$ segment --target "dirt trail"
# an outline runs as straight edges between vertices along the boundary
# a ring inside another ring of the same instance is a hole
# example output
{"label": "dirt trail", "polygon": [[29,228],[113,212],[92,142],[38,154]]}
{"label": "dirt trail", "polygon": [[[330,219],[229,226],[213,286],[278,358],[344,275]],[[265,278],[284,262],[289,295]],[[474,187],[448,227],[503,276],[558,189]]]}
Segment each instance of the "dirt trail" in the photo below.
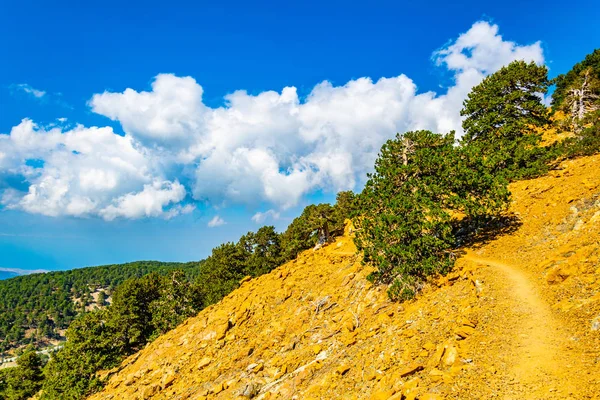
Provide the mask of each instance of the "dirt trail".
{"label": "dirt trail", "polygon": [[506,399],[530,399],[577,398],[577,389],[572,378],[577,372],[578,352],[570,337],[569,329],[555,316],[549,304],[540,296],[539,287],[526,273],[513,266],[498,261],[482,258],[469,254],[464,257],[465,261],[489,267],[484,273],[485,280],[483,285],[495,303],[491,310],[490,323],[498,325],[490,328],[500,332],[496,337],[504,338],[505,343],[495,343],[501,348],[500,352],[493,351],[496,358],[501,357],[500,364],[504,370],[500,371],[499,394]]}

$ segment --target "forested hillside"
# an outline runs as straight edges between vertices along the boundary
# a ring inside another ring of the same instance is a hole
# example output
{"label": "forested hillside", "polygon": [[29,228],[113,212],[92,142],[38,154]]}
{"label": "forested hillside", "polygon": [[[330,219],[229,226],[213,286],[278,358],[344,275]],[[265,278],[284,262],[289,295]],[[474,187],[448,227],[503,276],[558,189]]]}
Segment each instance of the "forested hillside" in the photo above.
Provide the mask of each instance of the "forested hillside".
{"label": "forested hillside", "polygon": [[167,263],[152,261],[141,261],[132,263],[101,266],[20,276],[0,281],[0,353],[25,344],[42,345],[52,339],[59,339],[74,318],[83,311],[85,307],[102,306],[116,287],[129,278],[143,276],[153,272],[164,275],[175,269],[184,270],[191,280],[197,273],[199,263]]}

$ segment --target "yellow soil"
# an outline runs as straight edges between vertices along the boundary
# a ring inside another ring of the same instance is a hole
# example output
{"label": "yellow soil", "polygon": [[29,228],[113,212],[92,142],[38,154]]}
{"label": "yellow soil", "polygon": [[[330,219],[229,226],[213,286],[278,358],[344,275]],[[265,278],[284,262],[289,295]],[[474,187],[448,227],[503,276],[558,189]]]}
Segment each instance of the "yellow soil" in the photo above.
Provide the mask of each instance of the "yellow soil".
{"label": "yellow soil", "polygon": [[107,373],[109,380],[105,390],[92,399],[227,399],[238,398],[277,399],[578,399],[600,398],[600,328],[600,292],[600,157],[588,157],[564,163],[562,169],[542,178],[511,185],[514,202],[510,211],[519,218],[520,225],[497,237],[466,249],[451,275],[430,282],[415,301],[399,304],[388,301],[384,288],[371,286],[365,279],[371,268],[361,265],[349,235],[322,249],[307,252],[269,274],[247,282],[216,305],[211,306],[125,361],[121,367]]}
{"label": "yellow soil", "polygon": [[539,290],[530,278],[517,268],[494,260],[485,259],[468,255],[465,260],[481,266],[491,267],[492,271],[488,271],[486,281],[494,295],[503,300],[497,303],[493,310],[494,314],[499,320],[494,324],[498,329],[495,336],[500,339],[498,351],[492,353],[502,364],[506,366],[504,379],[512,385],[499,391],[505,398],[526,399],[538,399],[554,397],[550,392],[555,392],[558,398],[564,398],[578,392],[573,377],[579,371],[573,369],[578,363],[578,353],[570,351],[572,345],[569,340],[569,331],[553,314],[550,306],[539,295]]}

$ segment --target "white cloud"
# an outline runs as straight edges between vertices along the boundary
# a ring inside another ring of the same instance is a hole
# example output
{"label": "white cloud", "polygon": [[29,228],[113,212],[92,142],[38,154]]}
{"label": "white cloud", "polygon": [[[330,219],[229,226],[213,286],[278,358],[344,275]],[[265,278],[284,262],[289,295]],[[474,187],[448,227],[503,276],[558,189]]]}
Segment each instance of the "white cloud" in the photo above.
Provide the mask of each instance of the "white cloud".
{"label": "white cloud", "polygon": [[33,88],[31,85],[23,83],[24,84],[16,84],[11,86],[14,88],[20,90],[36,98],[41,98],[46,95],[46,92],[44,91]]}
{"label": "white cloud", "polygon": [[208,222],[207,226],[210,228],[218,227],[226,224],[226,221],[219,216],[217,215],[216,215]]}
{"label": "white cloud", "polygon": [[90,102],[93,111],[119,121],[127,133],[135,137],[160,142],[178,140],[184,141],[190,132],[197,132],[201,127],[203,119],[203,111],[205,107],[202,102],[203,89],[193,78],[189,77],[180,78],[170,74],[159,74],[153,82],[151,92],[137,92],[132,89],[127,89],[122,93],[114,93],[106,92],[94,95]]}
{"label": "white cloud", "polygon": [[163,218],[168,220],[173,218],[179,215],[183,215],[188,214],[192,212],[197,208],[194,204],[184,204],[186,205],[177,204],[164,213]]}
{"label": "white cloud", "polygon": [[280,219],[280,213],[272,209],[269,210],[265,212],[258,212],[253,215],[251,219],[255,222],[259,224],[265,223],[264,222],[269,219],[276,220]]}
{"label": "white cloud", "polygon": [[[337,87],[326,81],[316,85],[305,99],[299,99],[295,87],[286,87],[281,92],[267,91],[254,95],[240,90],[226,96],[226,106],[211,108],[202,102],[203,89],[193,78],[162,74],[155,78],[149,91],[126,90],[120,93],[106,92],[94,95],[90,101],[91,110],[120,123],[126,135],[118,136],[109,128],[41,129],[27,119],[13,129],[10,135],[0,135],[0,175],[19,174],[31,183],[27,194],[5,188],[1,201],[5,206],[48,215],[63,215],[138,218],[152,216],[169,218],[184,211],[186,193],[195,200],[221,206],[233,203],[256,205],[266,203],[279,210],[294,206],[304,196],[317,190],[331,191],[359,189],[372,167],[381,145],[398,132],[416,129],[428,129],[439,132],[462,131],[459,112],[470,89],[488,74],[516,59],[544,63],[540,42],[524,46],[503,39],[498,33],[498,26],[478,21],[455,41],[433,53],[435,64],[453,73],[453,83],[444,93],[418,92],[416,83],[404,75],[374,80],[364,76]],[[43,168],[33,168],[24,163],[28,159],[44,160]],[[256,219],[267,218],[267,213],[255,215]]]}
{"label": "white cloud", "polygon": [[437,51],[434,55],[438,64],[445,64],[449,70],[460,71],[475,70],[484,74],[492,73],[509,63],[516,60],[522,60],[533,61],[539,64],[544,63],[543,52],[539,41],[527,46],[520,46],[513,42],[503,40],[502,36],[498,34],[498,25],[492,25],[484,21],[478,21],[465,33],[461,34],[454,43]]}
{"label": "white cloud", "polygon": [[[162,211],[158,204],[166,206],[180,201],[185,197],[185,187],[178,182],[163,184],[162,172],[155,157],[129,137],[116,135],[109,126],[104,128],[78,126],[65,132],[59,128],[43,129],[26,118],[7,135],[0,135],[0,175],[14,175],[30,183],[27,192],[21,192],[11,188],[4,191],[1,202],[6,207],[49,216],[100,216],[110,220],[117,217],[136,218],[147,216],[160,216]],[[27,160],[43,160],[43,166],[35,168],[27,164]],[[172,196],[165,198],[165,191]]]}
{"label": "white cloud", "polygon": [[[151,217],[155,217],[163,215],[164,211],[164,207],[172,203],[177,203],[181,201],[185,198],[185,187],[178,182],[163,181],[163,182],[156,181],[151,184],[146,184],[141,192],[135,193],[129,193],[118,198],[110,205],[100,211],[100,214],[107,220],[112,220],[118,217],[132,218]],[[172,217],[172,209],[168,216]]]}

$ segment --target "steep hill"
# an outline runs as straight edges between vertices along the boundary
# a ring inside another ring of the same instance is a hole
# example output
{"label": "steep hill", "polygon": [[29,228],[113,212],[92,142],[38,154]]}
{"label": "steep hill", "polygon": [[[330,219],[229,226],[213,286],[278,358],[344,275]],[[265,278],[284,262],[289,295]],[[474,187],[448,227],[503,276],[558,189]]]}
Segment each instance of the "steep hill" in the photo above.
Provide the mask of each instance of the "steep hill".
{"label": "steep hill", "polygon": [[482,399],[573,399],[600,398],[600,156],[570,160],[548,176],[511,185],[514,200],[511,211],[518,222],[506,228],[504,233],[463,249],[452,274],[428,283],[415,301],[400,304],[389,302],[384,288],[371,286],[365,279],[371,268],[361,264],[349,233],[322,249],[305,251],[295,260],[257,279],[246,281],[226,298],[157,340],[113,370],[105,390],[91,399],[230,399],[235,398],[280,399]]}

